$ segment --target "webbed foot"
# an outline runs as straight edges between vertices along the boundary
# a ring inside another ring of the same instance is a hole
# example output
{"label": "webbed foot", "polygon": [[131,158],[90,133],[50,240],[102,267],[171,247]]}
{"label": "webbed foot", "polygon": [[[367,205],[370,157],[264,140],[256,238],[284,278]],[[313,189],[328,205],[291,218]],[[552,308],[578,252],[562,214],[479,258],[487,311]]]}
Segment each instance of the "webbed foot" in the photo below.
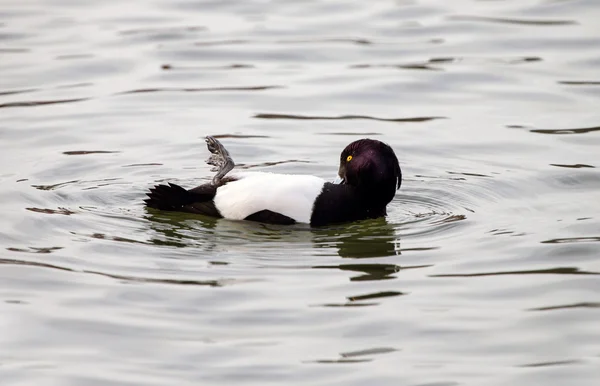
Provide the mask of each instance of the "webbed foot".
{"label": "webbed foot", "polygon": [[215,166],[210,170],[217,173],[212,180],[212,185],[218,185],[221,179],[230,171],[234,168],[235,164],[229,153],[221,143],[215,138],[211,136],[207,136],[205,139],[208,149],[212,154],[206,161],[207,164]]}

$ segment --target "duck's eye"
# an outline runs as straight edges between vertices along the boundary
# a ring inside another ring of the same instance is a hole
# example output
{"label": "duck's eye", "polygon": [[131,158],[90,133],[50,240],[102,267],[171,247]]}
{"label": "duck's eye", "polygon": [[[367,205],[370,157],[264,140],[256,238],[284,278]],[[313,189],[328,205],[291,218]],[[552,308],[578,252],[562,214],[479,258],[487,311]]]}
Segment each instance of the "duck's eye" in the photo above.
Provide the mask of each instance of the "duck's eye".
{"label": "duck's eye", "polygon": [[348,155],[346,159],[347,162],[351,161],[353,157],[351,156],[353,155]]}

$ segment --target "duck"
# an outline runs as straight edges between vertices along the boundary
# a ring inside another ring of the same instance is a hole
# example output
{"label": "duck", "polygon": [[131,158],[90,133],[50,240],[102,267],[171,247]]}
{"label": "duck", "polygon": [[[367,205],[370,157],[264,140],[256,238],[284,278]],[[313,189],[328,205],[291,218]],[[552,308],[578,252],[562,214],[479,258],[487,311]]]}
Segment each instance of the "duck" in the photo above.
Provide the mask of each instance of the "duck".
{"label": "duck", "polygon": [[392,147],[378,140],[366,138],[356,140],[347,145],[340,154],[338,176],[333,182],[311,175],[274,173],[261,171],[236,171],[234,162],[228,151],[219,140],[208,135],[205,139],[210,155],[206,162],[213,166],[212,171],[216,173],[211,181],[188,190],[174,183],[156,185],[146,194],[145,205],[149,208],[162,211],[177,211],[233,220],[241,220],[272,224],[289,225],[301,223],[316,227],[379,218],[387,215],[387,206],[394,198],[402,183],[402,173],[398,159]]}

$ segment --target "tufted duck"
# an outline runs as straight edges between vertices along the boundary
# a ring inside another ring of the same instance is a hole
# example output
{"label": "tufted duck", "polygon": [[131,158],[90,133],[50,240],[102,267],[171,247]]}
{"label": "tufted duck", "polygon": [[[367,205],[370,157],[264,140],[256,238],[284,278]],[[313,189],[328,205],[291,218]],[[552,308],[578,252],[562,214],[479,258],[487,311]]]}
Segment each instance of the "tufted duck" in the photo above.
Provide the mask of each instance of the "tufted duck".
{"label": "tufted duck", "polygon": [[208,149],[212,154],[207,161],[217,173],[210,182],[189,190],[174,184],[158,185],[151,189],[145,202],[148,207],[163,210],[188,212],[236,220],[246,220],[278,224],[309,223],[312,227],[385,216],[387,206],[401,185],[402,176],[398,160],[392,148],[380,141],[371,139],[360,139],[349,144],[342,152],[340,158],[339,176],[341,183],[330,183],[319,177],[307,175],[278,174],[266,172],[229,172],[234,168],[234,163],[228,152],[218,140],[209,136],[206,140]]}

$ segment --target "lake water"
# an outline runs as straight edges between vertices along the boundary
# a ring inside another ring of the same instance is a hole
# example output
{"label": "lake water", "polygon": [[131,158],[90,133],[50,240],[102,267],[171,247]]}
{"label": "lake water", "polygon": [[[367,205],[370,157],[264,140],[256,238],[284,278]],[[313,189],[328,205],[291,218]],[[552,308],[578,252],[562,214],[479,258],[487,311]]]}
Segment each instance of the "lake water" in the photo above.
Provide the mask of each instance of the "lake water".
{"label": "lake water", "polygon": [[[474,1],[214,1],[8,1],[0,5],[0,377],[3,385],[438,385],[597,385],[600,377],[600,2],[596,0]],[[261,225],[147,210],[143,205],[146,190],[165,180],[190,188],[211,178],[203,136],[218,135],[240,167],[256,170],[313,174],[333,180],[341,150],[353,140],[369,136],[389,143],[398,154],[405,178],[386,219],[318,229]]]}

